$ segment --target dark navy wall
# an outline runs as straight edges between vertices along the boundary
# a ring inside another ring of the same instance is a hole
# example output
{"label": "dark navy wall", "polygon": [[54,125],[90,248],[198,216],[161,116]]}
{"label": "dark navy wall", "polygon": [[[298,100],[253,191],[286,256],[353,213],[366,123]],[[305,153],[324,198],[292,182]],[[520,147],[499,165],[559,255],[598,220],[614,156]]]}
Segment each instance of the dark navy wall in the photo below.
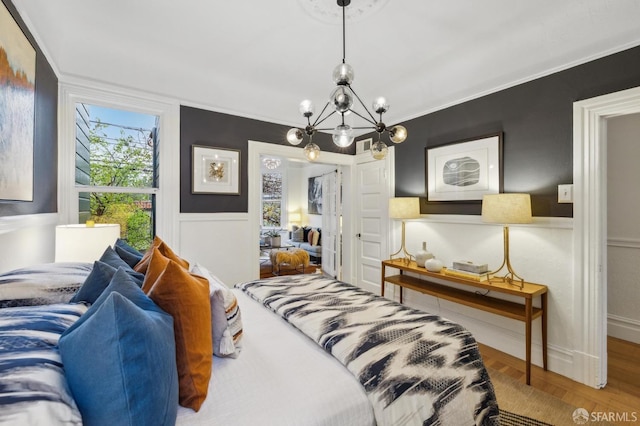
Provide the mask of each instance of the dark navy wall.
{"label": "dark navy wall", "polygon": [[[573,215],[572,204],[557,204],[557,184],[572,183],[572,102],[604,94],[640,86],[640,46],[625,51],[405,122],[410,137],[402,144],[396,146],[396,196],[425,196],[425,149],[460,140],[500,131],[504,132],[503,171],[505,192],[528,192],[532,194],[534,215],[568,217]],[[181,110],[180,170],[181,211],[189,213],[206,212],[246,212],[248,207],[247,192],[247,140],[254,140],[285,145],[286,126],[183,106]],[[2,0],[36,49],[36,98],[34,142],[34,202],[14,202],[0,201],[0,216],[57,212],[57,92],[58,78],[19,16],[10,0]],[[241,153],[241,195],[191,195],[191,144],[239,149]],[[423,213],[480,214],[480,203],[428,203],[423,199]],[[344,152],[333,145],[328,135],[319,134],[315,141],[323,151]]]}
{"label": "dark navy wall", "polygon": [[[180,183],[181,202],[180,211],[184,213],[243,212],[248,212],[248,189],[247,166],[248,140],[285,145],[289,145],[286,141],[286,134],[290,127],[272,123],[190,107],[182,106],[180,110]],[[196,194],[191,194],[191,180],[192,160],[191,148],[192,144],[222,148],[229,148],[240,150],[241,164],[240,195]],[[344,151],[335,146],[328,134],[316,134],[313,141],[320,147],[321,151],[350,153],[354,153],[355,145]],[[300,125],[305,124],[302,116]],[[307,143],[305,138],[300,147]]]}
{"label": "dark navy wall", "polygon": [[395,168],[396,172],[396,196],[422,196],[422,213],[461,214],[480,214],[481,203],[426,202],[425,181],[425,149],[444,145],[451,142],[502,131],[503,135],[503,162],[504,192],[527,192],[532,194],[533,216],[573,217],[572,204],[557,204],[557,185],[573,183],[573,102],[634,87],[640,86],[640,46],[560,72],[405,122],[410,136],[405,142],[396,146]]}
{"label": "dark navy wall", "polygon": [[[481,202],[427,202],[425,188],[425,149],[466,139],[503,131],[503,178],[504,192],[531,192],[534,216],[573,217],[573,204],[557,204],[557,185],[572,183],[573,158],[572,113],[573,102],[634,87],[640,86],[640,46],[563,71],[404,122],[409,132],[409,139],[396,147],[395,167],[396,171],[396,196],[418,196],[422,198],[421,212],[432,214],[480,214]],[[181,107],[181,212],[247,212],[247,140],[253,140],[281,144],[285,144],[286,126],[188,107]],[[241,192],[239,196],[191,194],[191,144],[240,149],[242,158],[241,181]],[[339,152],[326,135],[320,135],[316,141],[322,150]]]}
{"label": "dark navy wall", "polygon": [[10,0],[1,0],[5,5],[32,44],[36,51],[36,81],[35,104],[34,155],[34,196],[32,202],[0,201],[0,216],[6,216],[57,212],[57,106],[58,80],[53,70],[17,12]]}

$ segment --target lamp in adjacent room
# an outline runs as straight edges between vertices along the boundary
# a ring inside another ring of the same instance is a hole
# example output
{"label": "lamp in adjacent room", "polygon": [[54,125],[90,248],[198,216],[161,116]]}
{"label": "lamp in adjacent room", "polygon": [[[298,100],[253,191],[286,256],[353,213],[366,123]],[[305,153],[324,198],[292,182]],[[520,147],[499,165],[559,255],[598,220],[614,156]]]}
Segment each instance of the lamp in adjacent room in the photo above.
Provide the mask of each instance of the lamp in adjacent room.
{"label": "lamp in adjacent room", "polygon": [[405,243],[405,219],[415,219],[420,217],[419,197],[397,197],[389,199],[389,216],[393,219],[402,219],[402,225],[401,248],[390,256],[392,260],[395,255],[403,254],[407,265],[413,256],[407,251]]}
{"label": "lamp in adjacent room", "polygon": [[514,271],[511,265],[509,255],[509,224],[523,224],[532,222],[531,203],[530,194],[515,193],[489,194],[483,196],[482,207],[482,221],[489,223],[498,223],[503,224],[504,256],[501,266],[496,270],[489,273],[490,278],[495,277],[502,269],[506,267],[506,274],[498,278],[510,284],[517,283],[521,289],[524,285],[524,279],[517,275]]}
{"label": "lamp in adjacent room", "polygon": [[100,258],[108,246],[112,246],[120,236],[120,224],[98,224],[88,223],[86,224],[80,224],[62,225],[56,226],[55,251],[55,262],[87,262],[91,263]]}
{"label": "lamp in adjacent room", "polygon": [[294,211],[289,213],[289,222],[291,226],[295,225],[300,226],[301,224],[302,218],[301,213],[298,212],[300,211]]}

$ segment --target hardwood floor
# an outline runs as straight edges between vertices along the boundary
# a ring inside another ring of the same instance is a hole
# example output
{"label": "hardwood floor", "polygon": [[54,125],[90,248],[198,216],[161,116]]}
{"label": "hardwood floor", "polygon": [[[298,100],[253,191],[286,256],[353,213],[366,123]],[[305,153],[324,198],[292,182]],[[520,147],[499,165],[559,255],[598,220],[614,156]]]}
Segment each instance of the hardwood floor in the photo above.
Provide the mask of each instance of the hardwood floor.
{"label": "hardwood floor", "polygon": [[[640,424],[640,345],[609,337],[608,342],[608,382],[605,388],[597,389],[581,384],[559,375],[536,366],[532,366],[531,385],[535,388],[550,394],[577,408],[584,408],[590,412],[635,413]],[[484,345],[480,344],[480,350],[485,363],[489,367],[500,371],[524,383],[525,367],[524,361]]]}

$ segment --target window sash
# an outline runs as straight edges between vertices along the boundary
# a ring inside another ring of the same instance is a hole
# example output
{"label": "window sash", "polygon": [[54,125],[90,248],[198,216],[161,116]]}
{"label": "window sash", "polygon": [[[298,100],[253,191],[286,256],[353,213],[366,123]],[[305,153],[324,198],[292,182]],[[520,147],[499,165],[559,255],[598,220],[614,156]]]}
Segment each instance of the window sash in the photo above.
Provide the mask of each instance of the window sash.
{"label": "window sash", "polygon": [[[286,208],[283,195],[285,191],[285,185],[284,172],[264,171],[261,174],[261,226],[265,229],[279,229],[283,227],[285,216],[285,212]],[[279,225],[266,224],[264,215],[265,213],[265,206],[269,204],[279,205],[280,212],[279,219]],[[280,183],[280,190],[275,193],[264,193],[264,183],[265,175],[279,175]]]}
{"label": "window sash", "polygon": [[128,187],[106,186],[80,185],[75,185],[75,193],[88,192],[95,192],[118,193],[134,193],[155,194],[159,194],[159,188],[149,187]]}

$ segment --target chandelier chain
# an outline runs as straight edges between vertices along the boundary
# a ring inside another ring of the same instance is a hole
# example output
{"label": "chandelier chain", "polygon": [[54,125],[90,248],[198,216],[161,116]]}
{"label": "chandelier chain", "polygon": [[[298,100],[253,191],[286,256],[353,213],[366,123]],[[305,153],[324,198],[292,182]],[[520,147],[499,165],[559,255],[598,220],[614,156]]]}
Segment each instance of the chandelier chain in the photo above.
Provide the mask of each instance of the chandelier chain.
{"label": "chandelier chain", "polygon": [[346,62],[346,23],[345,25],[346,17],[346,6],[342,6],[342,12],[343,16],[342,25],[342,33],[343,48],[342,63],[345,64]]}

